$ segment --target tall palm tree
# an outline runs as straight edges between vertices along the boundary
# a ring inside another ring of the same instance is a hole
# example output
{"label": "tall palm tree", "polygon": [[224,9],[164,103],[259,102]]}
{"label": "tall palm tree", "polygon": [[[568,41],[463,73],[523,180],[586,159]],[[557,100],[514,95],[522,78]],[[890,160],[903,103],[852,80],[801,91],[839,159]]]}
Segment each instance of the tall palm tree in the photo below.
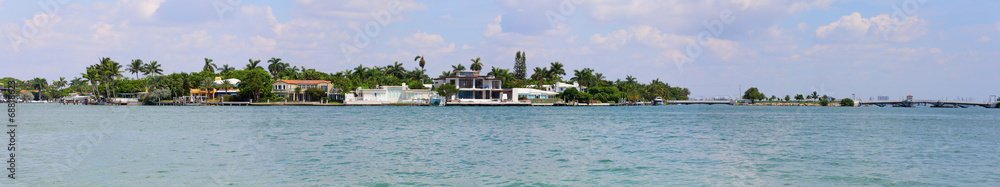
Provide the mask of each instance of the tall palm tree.
{"label": "tall palm tree", "polygon": [[142,60],[140,59],[133,59],[131,63],[127,65],[127,67],[126,71],[127,71],[131,74],[135,74],[137,79],[140,72],[142,72],[142,71],[144,64]]}
{"label": "tall palm tree", "polygon": [[87,80],[89,83],[91,87],[91,91],[95,93],[100,93],[98,90],[97,86],[100,79],[99,71],[95,65],[90,66],[86,68],[86,73],[81,73],[81,77]]}
{"label": "tall palm tree", "polygon": [[272,77],[277,77],[279,73],[284,71],[287,66],[288,65],[282,65],[285,64],[281,62],[282,58],[277,58],[273,57],[267,61],[269,64],[267,70],[268,68],[269,73],[271,73]]}
{"label": "tall palm tree", "polygon": [[420,65],[421,69],[424,69],[425,63],[424,56],[420,55],[421,56],[416,56],[414,60],[415,61],[417,61],[419,58],[419,67]]}
{"label": "tall palm tree", "polygon": [[245,69],[248,70],[256,69],[260,68],[262,68],[257,65],[260,63],[260,60],[257,60],[249,59],[249,64],[246,65]]}
{"label": "tall palm tree", "polygon": [[51,85],[55,86],[56,89],[60,89],[67,85],[68,82],[67,81],[65,77],[60,77],[58,81],[53,81],[53,84]]}
{"label": "tall palm tree", "polygon": [[537,67],[535,69],[534,67],[534,72],[531,76],[531,79],[536,81],[541,82],[545,79],[549,77],[549,75],[548,75],[550,72],[547,68]]}
{"label": "tall palm tree", "polygon": [[146,65],[146,75],[162,75],[163,70],[161,69],[161,65],[156,61],[152,61]]}
{"label": "tall palm tree", "polygon": [[387,66],[387,70],[386,72],[391,75],[395,76],[400,79],[406,78],[405,77],[406,72],[405,68],[401,67],[404,65],[396,61],[393,65]]}
{"label": "tall palm tree", "polygon": [[552,62],[549,69],[550,73],[548,75],[550,80],[561,80],[562,76],[562,75],[566,75],[566,71],[563,69],[563,65],[559,62]]}
{"label": "tall palm tree", "polygon": [[214,73],[217,68],[217,65],[211,62],[215,61],[213,59],[205,58],[204,57],[205,64],[203,68],[203,71],[213,72]]}
{"label": "tall palm tree", "polygon": [[483,63],[481,62],[481,58],[478,57],[474,59],[470,59],[471,62],[472,60],[472,64],[470,65],[470,69],[474,71],[481,71],[483,66]]}

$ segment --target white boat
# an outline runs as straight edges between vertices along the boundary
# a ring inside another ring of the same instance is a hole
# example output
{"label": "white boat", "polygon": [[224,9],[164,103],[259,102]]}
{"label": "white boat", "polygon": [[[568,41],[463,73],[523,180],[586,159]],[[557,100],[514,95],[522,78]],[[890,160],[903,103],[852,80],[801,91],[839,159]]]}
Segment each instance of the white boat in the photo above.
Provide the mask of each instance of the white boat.
{"label": "white boat", "polygon": [[664,99],[661,97],[656,97],[653,101],[653,105],[664,105],[665,103],[664,104]]}

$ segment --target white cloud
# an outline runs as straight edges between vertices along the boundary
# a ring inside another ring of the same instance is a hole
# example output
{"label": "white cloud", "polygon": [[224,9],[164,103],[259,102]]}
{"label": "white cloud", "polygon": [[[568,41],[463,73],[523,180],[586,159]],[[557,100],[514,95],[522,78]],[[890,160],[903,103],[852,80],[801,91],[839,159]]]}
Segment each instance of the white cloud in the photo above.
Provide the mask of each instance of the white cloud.
{"label": "white cloud", "polygon": [[991,38],[986,36],[981,36],[978,40],[977,38],[977,42],[987,42],[991,41]]}
{"label": "white cloud", "polygon": [[487,29],[484,31],[483,35],[487,37],[492,37],[499,34],[503,32],[502,25],[501,27],[500,23],[502,20],[502,15],[500,15],[495,18],[493,23],[491,23],[487,25]]}
{"label": "white cloud", "polygon": [[684,36],[668,33],[663,33],[658,29],[648,25],[644,25],[640,26],[634,26],[627,29],[614,31],[605,35],[595,34],[590,37],[591,42],[602,46],[607,49],[617,49],[621,46],[627,45],[629,42],[633,42],[647,46],[662,48],[680,48],[688,44],[689,41],[693,41],[695,37],[689,36]]}
{"label": "white cloud", "polygon": [[428,47],[445,45],[445,41],[441,35],[437,34],[430,34],[426,32],[422,32],[418,31],[418,32],[410,36],[405,37],[401,40],[395,38],[386,43],[387,45],[395,47],[414,47],[423,48]]}
{"label": "white cloud", "polygon": [[804,22],[800,22],[802,23],[797,24],[797,29],[800,31],[805,31],[809,29],[809,24]]}
{"label": "white cloud", "polygon": [[849,15],[841,17],[840,19],[827,25],[818,27],[815,34],[817,38],[824,41],[859,41],[866,40],[881,41],[886,40],[894,42],[908,42],[925,35],[928,31],[928,22],[915,15],[905,18],[905,20],[893,20],[888,14],[884,14],[869,18],[862,17],[860,13],[854,12]]}
{"label": "white cloud", "polygon": [[451,14],[446,14],[439,17],[441,18],[441,19],[449,21],[454,21],[454,19]]}

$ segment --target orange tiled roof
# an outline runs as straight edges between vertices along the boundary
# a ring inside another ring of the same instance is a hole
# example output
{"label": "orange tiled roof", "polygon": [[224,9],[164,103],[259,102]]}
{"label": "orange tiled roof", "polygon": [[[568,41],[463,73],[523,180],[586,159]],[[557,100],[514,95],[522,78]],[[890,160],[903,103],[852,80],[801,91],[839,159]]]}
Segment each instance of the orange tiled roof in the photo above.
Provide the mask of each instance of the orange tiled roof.
{"label": "orange tiled roof", "polygon": [[330,81],[320,80],[279,80],[275,82],[283,82],[289,84],[316,84],[327,83],[331,83]]}

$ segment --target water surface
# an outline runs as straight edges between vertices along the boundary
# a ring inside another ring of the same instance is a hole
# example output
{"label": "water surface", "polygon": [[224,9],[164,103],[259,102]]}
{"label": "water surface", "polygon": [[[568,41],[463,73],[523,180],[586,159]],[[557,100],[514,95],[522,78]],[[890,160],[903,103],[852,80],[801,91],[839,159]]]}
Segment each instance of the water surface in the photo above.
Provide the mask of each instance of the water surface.
{"label": "water surface", "polygon": [[18,180],[0,180],[0,186],[15,184],[29,186],[224,186],[429,185],[476,186],[641,186],[647,185],[722,186],[745,185],[765,186],[866,185],[923,185],[1000,186],[1000,110],[976,108],[961,109],[707,106],[609,107],[209,107],[97,106],[41,104],[22,104],[18,106]]}

